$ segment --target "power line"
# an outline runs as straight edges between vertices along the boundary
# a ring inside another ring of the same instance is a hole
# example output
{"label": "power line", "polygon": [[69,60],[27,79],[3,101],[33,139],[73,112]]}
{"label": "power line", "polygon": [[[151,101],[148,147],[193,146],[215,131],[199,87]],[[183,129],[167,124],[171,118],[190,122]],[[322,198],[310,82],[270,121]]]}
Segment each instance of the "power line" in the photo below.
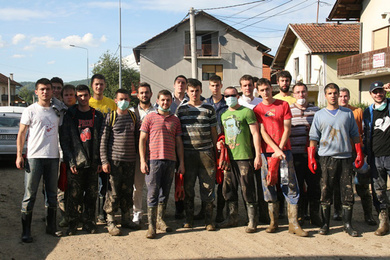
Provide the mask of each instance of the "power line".
{"label": "power line", "polygon": [[212,10],[223,9],[235,7],[243,6],[252,4],[260,2],[263,2],[267,0],[258,0],[256,1],[245,3],[233,5],[220,7],[210,8],[205,8],[200,10]]}

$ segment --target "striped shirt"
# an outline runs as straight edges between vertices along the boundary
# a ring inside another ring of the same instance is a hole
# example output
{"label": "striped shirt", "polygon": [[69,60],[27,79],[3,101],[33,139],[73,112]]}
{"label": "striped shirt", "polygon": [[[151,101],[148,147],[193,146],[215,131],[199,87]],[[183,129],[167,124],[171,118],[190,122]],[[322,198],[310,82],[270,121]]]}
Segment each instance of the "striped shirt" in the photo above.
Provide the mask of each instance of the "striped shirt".
{"label": "striped shirt", "polygon": [[149,160],[167,160],[176,161],[175,145],[176,143],[176,136],[180,136],[182,133],[179,119],[173,114],[171,114],[168,116],[161,115],[157,112],[150,112],[144,119],[141,126],[141,130],[149,135]]}
{"label": "striped shirt", "polygon": [[211,131],[211,127],[216,127],[217,123],[216,114],[213,106],[207,103],[203,103],[196,107],[186,104],[179,106],[176,112],[177,117],[180,119],[183,136],[183,144],[185,150],[204,150],[212,148],[213,146]]}
{"label": "striped shirt", "polygon": [[136,138],[137,122],[134,124],[132,117],[127,113],[124,115],[117,114],[115,121],[111,127],[110,123],[110,119],[111,113],[106,115],[105,123],[102,128],[103,133],[101,139],[100,153],[102,164],[108,163],[109,161],[113,161],[136,162],[136,147],[135,142]]}

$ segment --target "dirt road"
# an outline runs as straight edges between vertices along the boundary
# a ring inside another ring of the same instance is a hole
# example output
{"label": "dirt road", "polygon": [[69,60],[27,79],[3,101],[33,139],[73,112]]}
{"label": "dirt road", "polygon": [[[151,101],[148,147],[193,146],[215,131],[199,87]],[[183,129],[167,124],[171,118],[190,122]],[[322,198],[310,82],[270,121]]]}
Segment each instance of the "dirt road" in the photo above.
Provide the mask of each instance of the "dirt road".
{"label": "dirt road", "polygon": [[202,259],[207,258],[216,259],[220,258],[243,259],[251,258],[282,259],[294,258],[303,259],[390,259],[390,234],[380,238],[374,235],[375,227],[368,226],[364,223],[361,205],[357,196],[354,212],[354,226],[360,232],[361,236],[357,238],[352,238],[342,231],[341,222],[331,221],[331,234],[327,236],[317,235],[317,229],[307,223],[303,228],[309,231],[310,237],[302,238],[289,234],[286,219],[282,220],[280,232],[271,235],[265,232],[265,225],[259,225],[259,232],[252,234],[246,234],[243,225],[245,221],[243,207],[240,208],[240,227],[209,232],[205,231],[201,221],[195,223],[196,227],[191,230],[180,228],[182,222],[174,219],[174,206],[172,197],[168,206],[167,221],[177,230],[171,234],[159,233],[157,239],[149,240],[145,238],[146,230],[134,231],[124,230],[123,235],[119,237],[113,237],[109,236],[104,226],[99,226],[99,233],[93,235],[80,231],[76,236],[55,238],[45,234],[44,212],[43,195],[39,194],[34,211],[32,227],[34,242],[30,244],[25,244],[20,241],[21,230],[20,215],[20,206],[23,194],[23,172],[15,169],[13,162],[0,161],[0,259]]}

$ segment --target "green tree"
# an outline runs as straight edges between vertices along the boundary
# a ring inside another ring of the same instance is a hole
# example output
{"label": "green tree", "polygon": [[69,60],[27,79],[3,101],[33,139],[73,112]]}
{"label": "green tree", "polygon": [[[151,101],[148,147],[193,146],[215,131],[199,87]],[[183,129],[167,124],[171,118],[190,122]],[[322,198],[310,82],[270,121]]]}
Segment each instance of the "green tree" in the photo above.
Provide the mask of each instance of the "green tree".
{"label": "green tree", "polygon": [[[101,74],[105,76],[106,80],[107,86],[104,92],[104,96],[111,98],[115,98],[115,93],[119,86],[119,57],[114,55],[108,51],[101,56],[100,56],[99,60],[97,64],[92,71],[94,75],[95,74]],[[122,88],[129,90],[130,93],[132,84],[137,87],[140,77],[140,73],[136,70],[127,66],[122,63]]]}
{"label": "green tree", "polygon": [[33,97],[35,94],[36,93],[32,90],[30,90],[25,86],[21,88],[18,94],[21,98],[30,104],[34,103],[33,102]]}

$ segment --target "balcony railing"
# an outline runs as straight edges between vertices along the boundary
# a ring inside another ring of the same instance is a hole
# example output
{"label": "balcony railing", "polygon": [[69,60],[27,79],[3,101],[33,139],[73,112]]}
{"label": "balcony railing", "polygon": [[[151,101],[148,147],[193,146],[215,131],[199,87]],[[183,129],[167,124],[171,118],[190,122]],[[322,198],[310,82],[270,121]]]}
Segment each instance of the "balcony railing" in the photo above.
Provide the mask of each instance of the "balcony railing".
{"label": "balcony railing", "polygon": [[[218,44],[202,44],[202,49],[197,49],[197,56],[200,57],[215,56],[219,56],[218,48]],[[191,56],[191,48],[190,44],[185,44],[184,52],[184,56]]]}
{"label": "balcony railing", "polygon": [[385,48],[372,51],[350,56],[338,59],[337,64],[337,73],[339,77],[351,77],[355,76],[356,78],[363,77],[369,74],[374,74],[378,71],[390,69],[390,47]]}

